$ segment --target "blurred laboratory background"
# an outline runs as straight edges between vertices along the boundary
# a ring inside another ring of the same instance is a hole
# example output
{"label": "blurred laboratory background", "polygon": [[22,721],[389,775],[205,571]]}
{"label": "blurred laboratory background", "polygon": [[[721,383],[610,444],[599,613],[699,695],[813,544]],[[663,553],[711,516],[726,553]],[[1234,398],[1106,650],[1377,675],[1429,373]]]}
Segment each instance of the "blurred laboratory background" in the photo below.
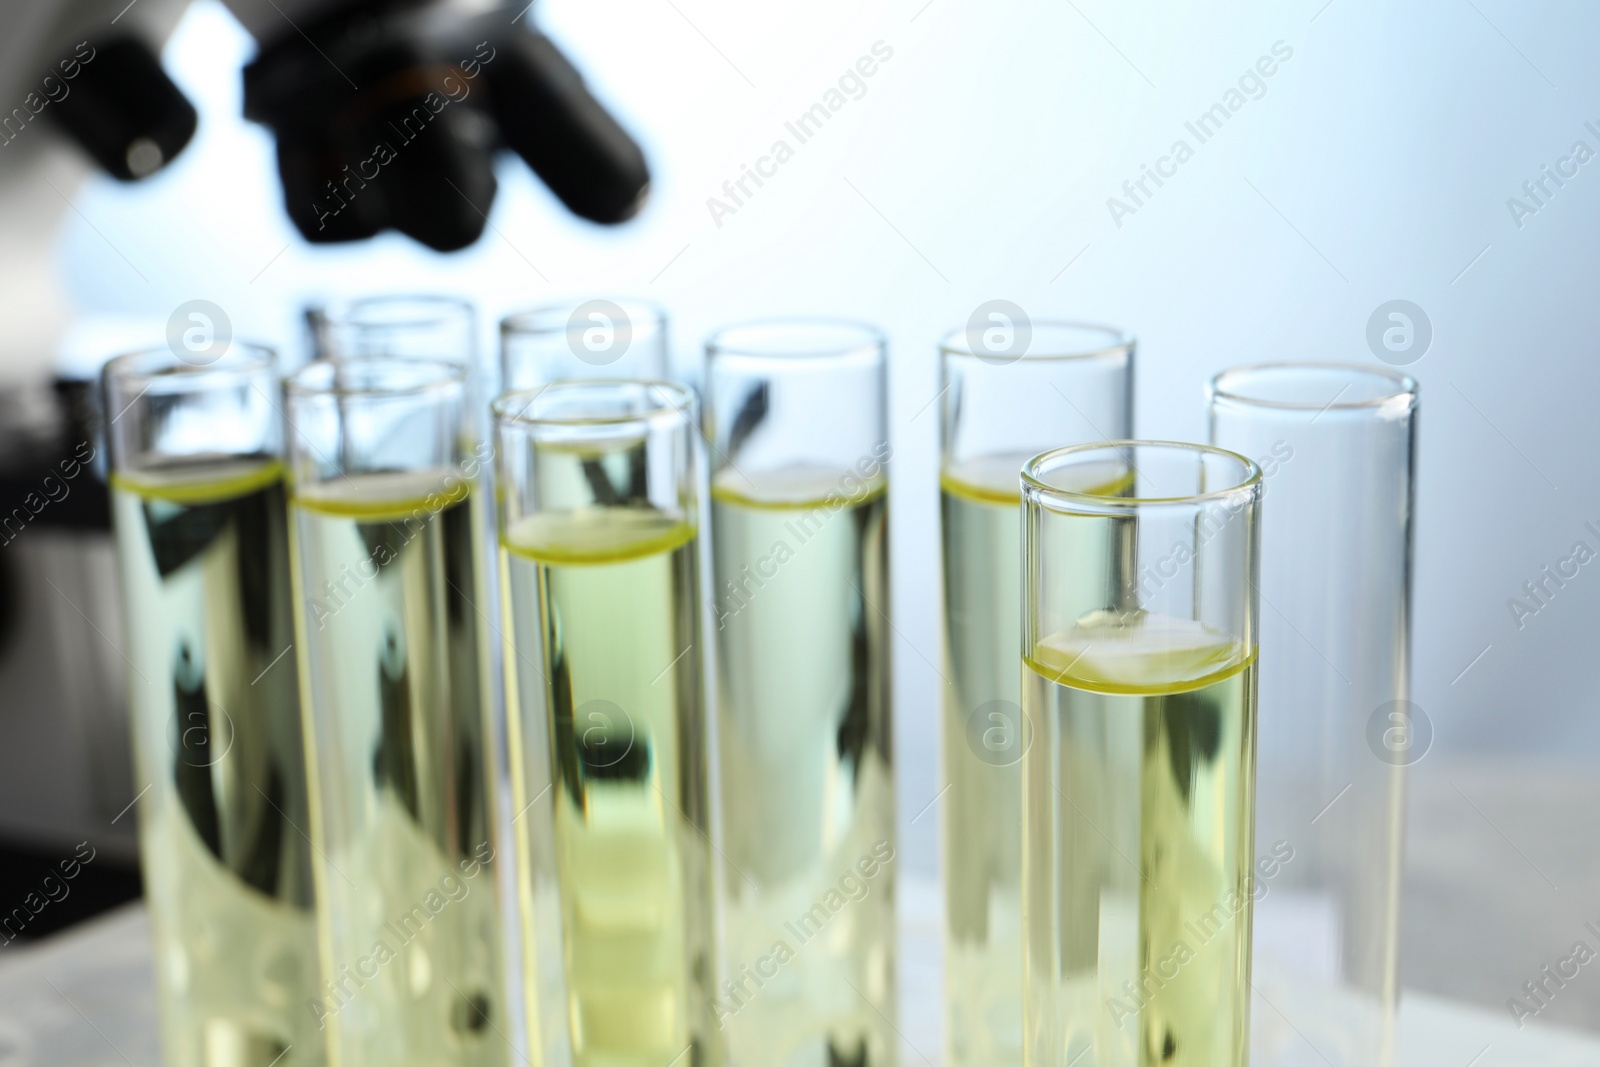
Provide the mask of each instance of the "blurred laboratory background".
{"label": "blurred laboratory background", "polygon": [[[1507,1006],[1600,925],[1600,655],[1600,420],[1593,285],[1600,243],[1600,72],[1591,55],[1600,13],[1560,4],[1443,0],[1396,6],[1373,0],[1241,0],[1223,7],[1081,0],[1045,5],[1002,0],[819,0],[753,5],[724,0],[538,0],[530,14],[584,71],[591,89],[639,139],[652,168],[651,196],[635,220],[609,229],[572,217],[518,161],[503,159],[483,239],[462,252],[439,254],[395,233],[348,245],[309,245],[286,216],[270,131],[241,119],[241,68],[256,46],[218,2],[194,0],[164,47],[163,64],[200,113],[194,141],[172,165],[141,183],[121,184],[83,164],[26,176],[41,204],[72,203],[44,259],[0,263],[0,378],[10,391],[0,414],[8,492],[25,494],[58,466],[38,453],[29,394],[59,376],[87,380],[107,355],[164,338],[170,316],[190,300],[220,308],[233,333],[303,359],[308,303],[390,290],[453,293],[477,304],[487,353],[498,318],[517,309],[600,293],[644,297],[669,309],[673,371],[696,382],[708,333],[728,321],[812,312],[876,322],[889,336],[894,712],[902,931],[929,935],[901,953],[902,1030],[912,1050],[937,1055],[937,1001],[940,636],[936,342],[994,300],[1033,316],[1111,323],[1138,336],[1134,432],[1140,437],[1205,441],[1205,383],[1221,368],[1254,361],[1321,360],[1400,365],[1420,383],[1411,697],[1428,740],[1410,770],[1401,959],[1405,996],[1469,1006],[1502,1027],[1600,1029],[1600,976],[1568,979],[1529,1020]],[[114,606],[111,552],[93,490],[102,461],[80,456],[85,468],[30,529],[0,548],[0,834],[26,893],[31,855],[53,859],[86,838],[99,850],[76,907],[135,896],[132,802]]]}

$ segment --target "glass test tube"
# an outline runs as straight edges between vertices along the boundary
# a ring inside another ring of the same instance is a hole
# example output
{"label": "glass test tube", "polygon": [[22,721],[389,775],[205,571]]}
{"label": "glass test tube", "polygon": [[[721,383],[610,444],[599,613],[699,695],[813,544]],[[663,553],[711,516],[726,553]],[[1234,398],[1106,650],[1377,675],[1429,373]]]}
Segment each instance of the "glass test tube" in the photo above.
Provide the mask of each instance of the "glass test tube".
{"label": "glass test tube", "polygon": [[1059,449],[1031,459],[1022,478],[1026,586],[1022,649],[1023,709],[1034,734],[1024,756],[1023,871],[1025,1062],[1031,1067],[1092,1063],[1101,1067],[1243,1067],[1248,1061],[1251,901],[1260,883],[1252,860],[1259,467],[1239,455],[1203,446],[1160,442],[1115,442]]}
{"label": "glass test tube", "polygon": [[1074,323],[1034,322],[1024,343],[998,348],[995,338],[968,328],[952,331],[941,344],[941,482],[946,674],[942,720],[943,767],[948,790],[941,803],[943,880],[945,891],[945,1062],[952,1067],[1019,1067],[1022,1061],[1021,866],[1021,764],[1024,748],[1017,651],[1021,644],[1021,561],[1020,472],[1027,459],[1053,446],[1127,438],[1131,435],[1134,341],[1116,330]]}
{"label": "glass test tube", "polygon": [[449,296],[400,294],[363,297],[316,307],[306,313],[317,359],[342,359],[379,357],[449,359],[475,366],[477,353],[476,316],[471,302]]}
{"label": "glass test tube", "polygon": [[468,431],[476,437],[484,434],[484,411],[493,390],[479,356],[476,310],[471,302],[451,296],[428,294],[390,294],[363,297],[315,307],[307,311],[307,323],[312,337],[314,358],[340,360],[383,358],[436,360],[459,364],[468,370]]}
{"label": "glass test tube", "polygon": [[[723,1047],[709,1008],[715,961],[710,855],[708,762],[701,644],[695,401],[687,389],[665,382],[587,380],[504,394],[494,404],[502,492],[501,547],[507,687],[510,695],[519,892],[527,959],[552,944],[561,946],[561,967],[529,990],[529,1013],[541,1018],[541,1031],[569,1033],[575,1067],[717,1067]],[[552,984],[561,989],[566,1004],[550,1007]]]}
{"label": "glass test tube", "polygon": [[297,631],[308,755],[323,986],[313,1004],[335,1066],[450,1064],[503,1067],[510,1054],[496,893],[487,648],[482,636],[485,583],[478,509],[472,505],[484,456],[468,450],[465,370],[455,363],[405,359],[312,362],[286,383]]}
{"label": "glass test tube", "polygon": [[142,865],[155,947],[157,996],[167,1061],[175,1067],[199,1067],[223,1061],[248,1067],[307,1067],[325,1062],[315,1018],[305,1007],[318,985],[310,853],[301,830],[308,820],[295,659],[283,654],[293,642],[277,378],[271,351],[239,343],[205,364],[183,362],[164,349],[120,357],[105,372],[113,508],[124,609]]}
{"label": "glass test tube", "polygon": [[664,311],[643,301],[595,298],[580,302],[533,309],[508,316],[501,323],[501,381],[505,390],[531,389],[557,380],[616,378],[650,380],[664,379],[668,374],[667,327]]}
{"label": "glass test tube", "polygon": [[1209,394],[1212,443],[1255,457],[1262,468],[1268,506],[1263,532],[1261,596],[1273,609],[1263,619],[1257,829],[1262,852],[1273,851],[1282,868],[1257,906],[1254,970],[1258,993],[1273,1007],[1255,1012],[1253,1062],[1264,1067],[1301,1063],[1308,1043],[1332,1067],[1386,1067],[1393,1062],[1405,767],[1425,754],[1430,733],[1406,701],[1409,695],[1410,592],[1417,388],[1413,379],[1382,367],[1334,364],[1276,364],[1235,368],[1215,377]]}
{"label": "glass test tube", "polygon": [[894,836],[888,597],[884,338],[874,327],[803,319],[726,328],[708,341],[707,425],[715,460],[711,481],[721,783],[727,952],[715,1009],[736,1063],[748,1067],[795,1063],[894,1064]]}

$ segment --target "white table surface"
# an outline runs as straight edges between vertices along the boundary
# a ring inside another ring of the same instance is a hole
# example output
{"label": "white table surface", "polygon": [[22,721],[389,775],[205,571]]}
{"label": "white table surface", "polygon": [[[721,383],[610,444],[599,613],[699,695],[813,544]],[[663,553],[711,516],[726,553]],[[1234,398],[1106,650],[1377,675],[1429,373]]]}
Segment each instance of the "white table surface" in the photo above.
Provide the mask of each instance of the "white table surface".
{"label": "white table surface", "polygon": [[[0,949],[0,1067],[156,1067],[160,1064],[145,911],[135,903],[32,946],[9,945]],[[1600,1067],[1600,1037],[1535,1021],[1518,1031],[1508,1014],[1459,1004],[1423,994],[1407,993],[1401,1002],[1400,1067]],[[938,1067],[940,956],[937,885],[930,879],[902,878],[900,886],[900,1030],[903,1038],[902,1065]]]}

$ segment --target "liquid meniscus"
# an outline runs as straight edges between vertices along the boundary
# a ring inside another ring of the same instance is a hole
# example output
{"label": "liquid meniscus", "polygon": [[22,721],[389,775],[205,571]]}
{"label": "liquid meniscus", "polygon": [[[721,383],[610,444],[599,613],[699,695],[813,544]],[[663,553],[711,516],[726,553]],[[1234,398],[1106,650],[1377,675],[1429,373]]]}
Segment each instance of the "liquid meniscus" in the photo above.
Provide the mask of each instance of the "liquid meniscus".
{"label": "liquid meniscus", "polygon": [[294,643],[282,465],[268,457],[218,457],[112,474],[112,498],[124,605],[143,873],[154,939],[158,1001],[167,1061],[175,1067],[202,1067],[223,1061],[239,1067],[315,1067],[323,1062],[321,1037],[305,1003],[318,986],[310,849],[301,831],[308,821],[295,658],[285,654]]}
{"label": "liquid meniscus", "polygon": [[437,471],[349,475],[300,489],[291,502],[299,639],[310,755],[312,818],[323,984],[308,1008],[324,1028],[333,1067],[454,1064],[475,1067],[504,1067],[510,1056],[496,901],[491,752],[486,692],[487,659],[481,638],[479,539],[474,496],[466,483]]}
{"label": "liquid meniscus", "polygon": [[[1022,758],[1032,737],[1021,715],[1021,501],[1019,473],[1028,457],[1019,454],[981,457],[948,467],[941,476],[945,667],[949,683],[943,692],[942,745],[946,792],[941,801],[943,875],[945,895],[945,965],[946,1057],[951,1067],[1017,1067],[1023,1055],[1021,920]],[[1103,495],[1119,495],[1131,489],[1131,475],[1108,466],[1103,479],[1085,489]]]}
{"label": "liquid meniscus", "polygon": [[1024,659],[1023,706],[1038,733],[1025,759],[1024,886],[1029,939],[1026,995],[1045,1031],[1031,1036],[1047,1051],[1045,1062],[1082,1062],[1104,1067],[1243,1067],[1248,1061],[1253,825],[1255,650],[1193,621],[1149,614],[1100,611],[1086,616],[1070,631],[1044,636]]}
{"label": "liquid meniscus", "polygon": [[805,1064],[875,1067],[894,1063],[898,1039],[887,1020],[894,1016],[893,807],[890,724],[886,485],[882,479],[802,466],[766,472],[752,484],[730,466],[712,482],[714,605],[719,655],[719,733],[727,910],[726,979],[715,1004],[734,1062],[751,1067]]}
{"label": "liquid meniscus", "polygon": [[[519,899],[530,959],[554,942],[562,949],[557,979],[564,990],[572,1060],[577,1067],[717,1067],[722,1047],[709,1008],[714,960],[706,742],[698,622],[698,543],[693,525],[645,506],[593,507],[528,515],[501,535],[515,804],[519,812]],[[530,1012],[550,1017],[539,990],[530,990]],[[553,848],[541,841],[540,826],[552,826]]]}

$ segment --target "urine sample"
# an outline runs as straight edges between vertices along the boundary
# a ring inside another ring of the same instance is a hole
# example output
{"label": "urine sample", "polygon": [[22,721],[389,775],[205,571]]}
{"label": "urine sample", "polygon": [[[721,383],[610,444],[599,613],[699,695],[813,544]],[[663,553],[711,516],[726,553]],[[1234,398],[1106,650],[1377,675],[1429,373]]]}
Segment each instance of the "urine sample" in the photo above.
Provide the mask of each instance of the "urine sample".
{"label": "urine sample", "polygon": [[952,1067],[1019,1067],[1022,1061],[1021,763],[1030,732],[1023,726],[1017,653],[1021,643],[1021,469],[1029,458],[1051,447],[1131,436],[1134,340],[1116,330],[1076,322],[1033,322],[1022,340],[970,326],[947,334],[940,348],[941,517],[944,607],[944,675],[941,735],[945,790],[940,800],[945,928],[945,1062]]}
{"label": "urine sample", "polygon": [[335,1066],[450,1064],[502,1067],[511,1055],[497,904],[492,761],[481,526],[474,503],[483,456],[471,451],[465,370],[458,363],[408,359],[356,359],[312,363],[291,378],[286,386],[297,640],[304,704],[323,983],[313,1004]]}
{"label": "urine sample", "polygon": [[1022,707],[1035,734],[1024,757],[1023,816],[1025,1062],[1034,1067],[1090,1063],[1103,1067],[1242,1067],[1248,1063],[1251,907],[1258,884],[1252,851],[1255,777],[1256,561],[1260,471],[1250,460],[1215,448],[1160,442],[1118,442],[1062,448],[1033,458],[1023,472],[1025,587],[1022,644]]}
{"label": "urine sample", "polygon": [[709,1009],[715,965],[707,747],[701,639],[695,401],[691,392],[667,382],[579,380],[503,395],[494,404],[502,501],[500,515],[505,653],[515,805],[519,899],[526,959],[538,960],[549,945],[560,945],[560,967],[531,984],[528,1009],[545,1033],[566,1032],[575,1067],[715,1067],[723,1062],[722,1036]]}
{"label": "urine sample", "polygon": [[220,358],[187,363],[163,348],[117,358],[105,370],[112,503],[124,610],[142,868],[153,937],[157,1002],[166,1061],[174,1066],[310,1067],[324,1063],[321,1035],[307,1004],[318,987],[306,790],[293,633],[277,376],[271,351],[235,342]]}
{"label": "urine sample", "polygon": [[887,465],[891,451],[885,428],[884,338],[875,328],[848,322],[798,320],[760,323],[721,330],[707,343],[707,435],[712,444],[713,608],[718,668],[718,722],[726,949],[715,1007],[734,1061],[744,1067],[834,1063],[868,1067],[895,1063],[894,904],[895,839],[892,766],[887,538]]}
{"label": "urine sample", "polygon": [[1394,1060],[1406,768],[1425,755],[1432,730],[1409,699],[1410,610],[1417,385],[1410,377],[1382,366],[1320,363],[1279,363],[1232,368],[1212,380],[1209,408],[1211,443],[1255,457],[1265,473],[1261,596],[1274,609],[1262,619],[1258,803],[1258,853],[1275,852],[1279,868],[1258,905],[1253,971],[1257,993],[1252,1054],[1256,1067],[1293,1067],[1309,1057],[1330,1067],[1390,1067]]}
{"label": "urine sample", "polygon": [[500,322],[502,387],[507,390],[531,389],[555,381],[574,379],[619,379],[658,380],[668,377],[668,332],[665,311],[649,303],[635,299],[598,297],[526,310],[507,316]]}

